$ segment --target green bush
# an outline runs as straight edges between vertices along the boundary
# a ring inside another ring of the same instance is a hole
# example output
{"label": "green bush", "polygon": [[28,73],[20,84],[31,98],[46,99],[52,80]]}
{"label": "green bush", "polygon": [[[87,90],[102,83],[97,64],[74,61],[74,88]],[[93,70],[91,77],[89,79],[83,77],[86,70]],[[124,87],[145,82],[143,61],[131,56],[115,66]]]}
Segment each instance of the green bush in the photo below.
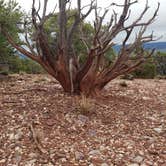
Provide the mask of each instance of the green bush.
{"label": "green bush", "polygon": [[143,64],[132,73],[135,78],[139,78],[152,79],[156,76],[156,66],[152,61],[152,60],[149,61]]}
{"label": "green bush", "polygon": [[44,71],[40,65],[33,61],[29,59],[22,59],[22,66],[21,71],[24,72],[28,73],[29,74],[39,74],[44,73]]}
{"label": "green bush", "polygon": [[154,60],[156,65],[157,72],[157,75],[166,76],[166,53],[162,52],[157,52],[158,53],[154,56]]}
{"label": "green bush", "polygon": [[[22,73],[20,72],[31,74],[37,74],[44,73],[44,71],[42,67],[40,65],[33,61],[27,58],[20,58],[20,56],[12,55],[10,55],[6,56],[8,55],[4,56],[3,55],[3,59],[0,55],[0,61],[1,63],[5,63],[9,65],[9,71],[7,72],[12,73]],[[3,73],[3,70],[2,71]]]}

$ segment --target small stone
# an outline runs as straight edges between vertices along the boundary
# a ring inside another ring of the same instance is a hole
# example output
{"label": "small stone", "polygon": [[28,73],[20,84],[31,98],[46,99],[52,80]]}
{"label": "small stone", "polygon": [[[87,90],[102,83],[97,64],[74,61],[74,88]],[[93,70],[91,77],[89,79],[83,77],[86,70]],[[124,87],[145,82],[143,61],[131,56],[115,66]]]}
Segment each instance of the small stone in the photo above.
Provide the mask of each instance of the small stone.
{"label": "small stone", "polygon": [[140,165],[142,166],[146,166],[148,165],[144,163],[142,164]]}
{"label": "small stone", "polygon": [[78,115],[78,121],[77,122],[79,126],[84,126],[89,119],[87,116],[82,115]]}
{"label": "small stone", "polygon": [[133,163],[128,165],[126,166],[139,166],[139,164],[135,163]]}
{"label": "small stone", "polygon": [[30,159],[34,159],[38,157],[39,156],[35,153],[30,153],[29,156]]}
{"label": "small stone", "polygon": [[15,138],[15,137],[14,133],[13,133],[9,135],[9,140],[14,140]]}
{"label": "small stone", "polygon": [[133,162],[140,163],[143,161],[143,157],[141,156],[136,156],[133,160]]}
{"label": "small stone", "polygon": [[94,137],[96,136],[96,131],[91,129],[90,128],[88,132],[89,136]]}
{"label": "small stone", "polygon": [[18,146],[16,146],[15,149],[16,152],[20,154],[23,152],[22,148],[21,148]]}
{"label": "small stone", "polygon": [[22,138],[23,134],[21,130],[18,130],[15,136],[15,140],[20,140]]}
{"label": "small stone", "polygon": [[42,166],[55,166],[51,163],[47,163],[49,164],[45,164]]}
{"label": "small stone", "polygon": [[0,160],[0,163],[5,163],[6,161],[7,160],[4,159]]}
{"label": "small stone", "polygon": [[37,160],[35,159],[27,161],[25,166],[31,166],[35,164]]}
{"label": "small stone", "polygon": [[104,151],[106,148],[104,146],[100,146],[100,151]]}
{"label": "small stone", "polygon": [[154,132],[155,131],[160,134],[161,132],[162,134],[162,128],[154,128]]}
{"label": "small stone", "polygon": [[89,155],[96,156],[97,155],[101,155],[100,151],[98,150],[93,150],[89,152]]}
{"label": "small stone", "polygon": [[141,98],[146,101],[152,99],[149,97],[144,96],[144,97]]}
{"label": "small stone", "polygon": [[84,122],[84,123],[88,121],[89,119],[87,116],[83,115],[78,115],[78,119],[83,122]]}
{"label": "small stone", "polygon": [[101,166],[110,166],[106,163],[102,163]]}
{"label": "small stone", "polygon": [[84,154],[80,152],[76,151],[75,154],[76,161],[77,160],[83,160],[84,158]]}
{"label": "small stone", "polygon": [[91,163],[89,166],[93,166],[95,165]]}
{"label": "small stone", "polygon": [[65,158],[61,158],[61,162],[64,162],[62,163],[67,162],[67,159]]}

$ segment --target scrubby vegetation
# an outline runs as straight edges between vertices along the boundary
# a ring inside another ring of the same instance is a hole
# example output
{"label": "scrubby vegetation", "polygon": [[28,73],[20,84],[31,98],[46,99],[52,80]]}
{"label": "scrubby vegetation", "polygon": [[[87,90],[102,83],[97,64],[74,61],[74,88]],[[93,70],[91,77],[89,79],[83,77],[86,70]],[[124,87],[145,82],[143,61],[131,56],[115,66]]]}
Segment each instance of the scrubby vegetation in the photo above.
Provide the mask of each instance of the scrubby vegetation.
{"label": "scrubby vegetation", "polygon": [[37,74],[44,73],[44,71],[40,65],[35,62],[31,60],[26,58],[22,58],[19,56],[13,55],[15,56],[11,55],[8,55],[2,58],[2,56],[0,56],[0,61],[1,65],[8,65],[8,68],[10,69],[6,70],[0,69],[1,73],[7,73],[7,72],[12,74],[13,73],[20,73]]}
{"label": "scrubby vegetation", "polygon": [[135,78],[154,79],[152,78],[164,78],[166,75],[166,53],[162,52],[157,52],[154,56],[145,63],[140,66],[130,75],[128,75],[122,78],[130,79],[132,75]]}

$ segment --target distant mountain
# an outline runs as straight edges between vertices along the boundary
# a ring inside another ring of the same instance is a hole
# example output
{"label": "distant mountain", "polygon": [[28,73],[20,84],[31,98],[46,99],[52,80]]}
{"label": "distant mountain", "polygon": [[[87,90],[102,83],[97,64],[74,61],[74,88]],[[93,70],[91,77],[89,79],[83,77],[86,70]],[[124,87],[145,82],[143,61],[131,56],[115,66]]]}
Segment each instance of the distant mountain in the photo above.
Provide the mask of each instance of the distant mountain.
{"label": "distant mountain", "polygon": [[150,42],[152,43],[148,43],[144,44],[144,48],[147,49],[156,49],[157,51],[166,52],[166,42]]}
{"label": "distant mountain", "polygon": [[[166,52],[166,42],[152,42],[150,43],[146,43],[144,44],[144,48],[148,50],[156,49],[157,51]],[[114,49],[116,52],[120,52],[119,51],[121,47],[121,45],[116,45],[115,47],[114,45]]]}

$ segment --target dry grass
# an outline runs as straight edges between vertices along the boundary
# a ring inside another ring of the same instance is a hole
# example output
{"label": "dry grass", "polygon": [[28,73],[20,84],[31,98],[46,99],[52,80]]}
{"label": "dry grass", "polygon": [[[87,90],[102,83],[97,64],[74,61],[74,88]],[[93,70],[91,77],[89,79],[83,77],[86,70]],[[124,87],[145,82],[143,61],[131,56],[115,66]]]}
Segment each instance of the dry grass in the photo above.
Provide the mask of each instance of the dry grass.
{"label": "dry grass", "polygon": [[91,99],[86,97],[85,95],[81,95],[81,97],[82,98],[78,99],[78,108],[80,109],[78,109],[81,114],[86,115],[91,114],[91,113],[93,109],[93,103]]}

